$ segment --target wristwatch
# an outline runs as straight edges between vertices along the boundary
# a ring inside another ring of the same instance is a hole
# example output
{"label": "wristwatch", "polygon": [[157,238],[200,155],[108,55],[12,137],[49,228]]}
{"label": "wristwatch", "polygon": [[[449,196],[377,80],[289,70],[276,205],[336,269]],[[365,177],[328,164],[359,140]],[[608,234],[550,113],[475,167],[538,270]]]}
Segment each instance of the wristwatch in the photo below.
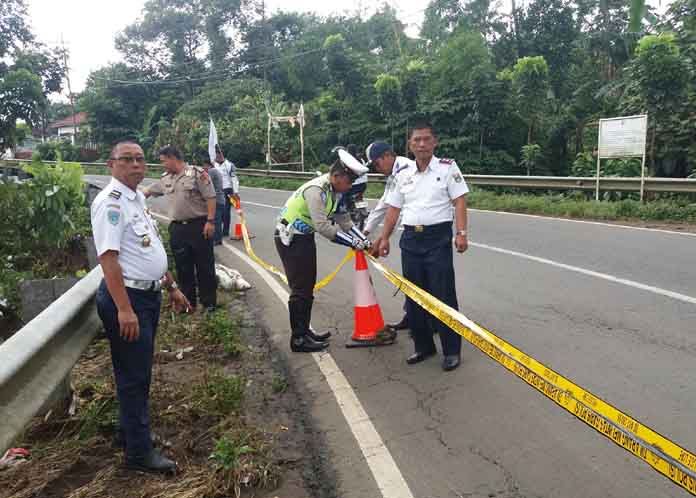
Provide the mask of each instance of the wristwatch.
{"label": "wristwatch", "polygon": [[456,235],[466,237],[467,235],[467,231],[465,230],[457,230]]}
{"label": "wristwatch", "polygon": [[207,219],[206,222],[209,223],[213,223],[216,221],[212,219]]}

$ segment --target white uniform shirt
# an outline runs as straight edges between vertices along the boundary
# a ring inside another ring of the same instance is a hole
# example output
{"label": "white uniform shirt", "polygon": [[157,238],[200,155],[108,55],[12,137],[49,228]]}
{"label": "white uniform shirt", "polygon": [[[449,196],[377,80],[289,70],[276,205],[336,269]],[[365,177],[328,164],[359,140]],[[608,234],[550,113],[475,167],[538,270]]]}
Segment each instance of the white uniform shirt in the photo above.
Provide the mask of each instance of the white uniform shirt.
{"label": "white uniform shirt", "polygon": [[469,189],[456,163],[450,159],[440,159],[433,156],[429,164],[423,172],[419,171],[415,162],[397,175],[395,184],[387,196],[386,203],[391,206],[401,209],[402,221],[404,225],[432,225],[453,220],[453,210],[452,201],[457,198],[468,193]]}
{"label": "white uniform shirt", "polygon": [[215,163],[215,168],[221,173],[222,179],[222,189],[234,189],[233,178],[237,177],[236,176],[236,166],[228,160],[226,160],[222,163]]}
{"label": "white uniform shirt", "polygon": [[145,197],[142,192],[135,192],[113,177],[111,182],[98,194],[91,206],[91,220],[97,255],[100,256],[108,250],[118,251],[118,260],[125,278],[136,280],[159,280],[167,271],[167,255],[154,221],[146,208]]}
{"label": "white uniform shirt", "polygon": [[372,234],[374,233],[379,224],[383,221],[389,206],[386,201],[386,200],[392,188],[393,190],[396,180],[396,175],[405,170],[411,165],[415,165],[415,162],[403,156],[397,156],[393,165],[391,174],[387,178],[384,192],[377,204],[371,211],[365,223],[364,230]]}

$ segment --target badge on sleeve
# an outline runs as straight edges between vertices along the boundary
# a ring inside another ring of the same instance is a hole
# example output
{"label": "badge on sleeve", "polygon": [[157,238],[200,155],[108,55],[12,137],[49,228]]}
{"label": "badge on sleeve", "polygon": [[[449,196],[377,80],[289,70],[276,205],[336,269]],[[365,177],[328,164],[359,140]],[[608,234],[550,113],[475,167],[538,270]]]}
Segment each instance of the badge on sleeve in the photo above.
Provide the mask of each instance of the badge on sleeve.
{"label": "badge on sleeve", "polygon": [[461,173],[455,173],[453,176],[455,182],[457,183],[461,183],[463,179]]}
{"label": "badge on sleeve", "polygon": [[107,211],[107,218],[110,224],[114,225],[114,226],[118,225],[121,213],[120,212],[120,211],[115,210],[111,209]]}

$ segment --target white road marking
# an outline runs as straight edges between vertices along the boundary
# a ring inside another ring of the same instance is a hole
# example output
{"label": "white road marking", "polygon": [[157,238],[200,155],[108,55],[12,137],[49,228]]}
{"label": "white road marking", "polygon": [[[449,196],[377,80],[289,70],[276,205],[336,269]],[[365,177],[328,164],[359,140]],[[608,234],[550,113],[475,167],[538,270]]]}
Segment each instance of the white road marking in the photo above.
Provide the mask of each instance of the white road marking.
{"label": "white road marking", "polygon": [[614,228],[634,230],[663,233],[666,234],[696,237],[696,233],[652,228],[644,227],[640,227],[603,222],[562,218],[521,213],[516,213],[504,211],[483,210],[481,209],[469,208],[469,210],[484,213],[526,217],[550,221],[557,221],[595,225]]}
{"label": "white road marking", "polygon": [[244,200],[243,205],[250,205],[268,208],[275,209],[280,209],[283,207],[279,206],[276,206],[260,203],[253,202],[249,201],[245,201]]}
{"label": "white road marking", "polygon": [[[326,379],[333,393],[337,403],[364,456],[383,497],[388,498],[413,498],[413,494],[396,464],[392,456],[345,376],[329,353],[313,353],[311,355]],[[227,242],[223,242],[223,246],[230,250],[237,256],[244,261],[260,275],[286,308],[289,294],[269,273],[254,262],[244,253]]]}
{"label": "white road marking", "polygon": [[[363,454],[379,488],[383,498],[415,498],[387,447],[368,416],[349,382],[330,354],[325,352],[310,354],[326,379],[333,393],[337,403]],[[223,242],[223,246],[231,251],[258,273],[286,308],[289,294],[269,273],[258,265],[244,253],[227,242]],[[172,219],[153,212],[154,216],[167,221]]]}
{"label": "white road marking", "polygon": [[[473,208],[469,208],[470,211],[503,215],[529,217],[549,221],[555,221],[587,224],[621,229],[653,232],[676,235],[696,237],[696,232],[678,231],[645,227],[639,227],[614,223],[572,219],[555,217],[512,212],[487,210]],[[266,191],[287,193],[292,191],[255,187],[243,187],[241,188]],[[376,201],[379,199],[367,198],[368,201]]]}
{"label": "white road marking", "polygon": [[[496,252],[529,260],[586,275],[624,285],[657,294],[691,304],[696,304],[696,297],[690,296],[666,289],[657,287],[631,280],[567,264],[544,258],[481,243],[471,242],[468,245]],[[262,207],[277,208],[279,207],[248,202],[245,204],[257,205]],[[621,228],[635,228],[633,227],[627,227],[621,226]],[[402,231],[402,226],[397,229]],[[680,234],[683,235],[694,235],[692,234]],[[585,222],[588,223],[596,223],[594,222]],[[679,234],[679,232],[673,232]]]}
{"label": "white road marking", "polygon": [[470,242],[469,245],[508,255],[517,257],[567,270],[624,285],[650,292],[691,304],[696,304],[696,297],[694,297],[668,290],[652,286],[631,280],[566,264],[543,258],[480,243]]}

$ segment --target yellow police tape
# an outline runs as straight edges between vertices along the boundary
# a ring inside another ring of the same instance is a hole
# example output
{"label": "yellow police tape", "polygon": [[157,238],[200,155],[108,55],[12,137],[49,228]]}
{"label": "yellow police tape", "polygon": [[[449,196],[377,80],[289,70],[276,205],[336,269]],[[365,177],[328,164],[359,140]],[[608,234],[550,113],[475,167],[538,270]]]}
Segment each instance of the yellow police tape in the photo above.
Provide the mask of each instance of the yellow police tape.
{"label": "yellow police tape", "polygon": [[622,447],[692,494],[696,496],[696,456],[587,391],[524,353],[418,287],[399,274],[389,269],[374,258],[370,257],[373,264],[388,280],[426,310],[483,352],[570,413],[618,445]]}
{"label": "yellow police tape", "polygon": [[[254,253],[251,244],[243,211],[237,210],[238,215],[239,215],[245,249],[250,258],[266,270],[278,276],[286,285],[288,284],[286,275],[280,270],[274,266],[264,261]],[[335,269],[328,275],[320,281],[315,284],[314,291],[317,292],[330,283],[335,277],[343,266],[354,257],[354,251],[349,250]]]}

